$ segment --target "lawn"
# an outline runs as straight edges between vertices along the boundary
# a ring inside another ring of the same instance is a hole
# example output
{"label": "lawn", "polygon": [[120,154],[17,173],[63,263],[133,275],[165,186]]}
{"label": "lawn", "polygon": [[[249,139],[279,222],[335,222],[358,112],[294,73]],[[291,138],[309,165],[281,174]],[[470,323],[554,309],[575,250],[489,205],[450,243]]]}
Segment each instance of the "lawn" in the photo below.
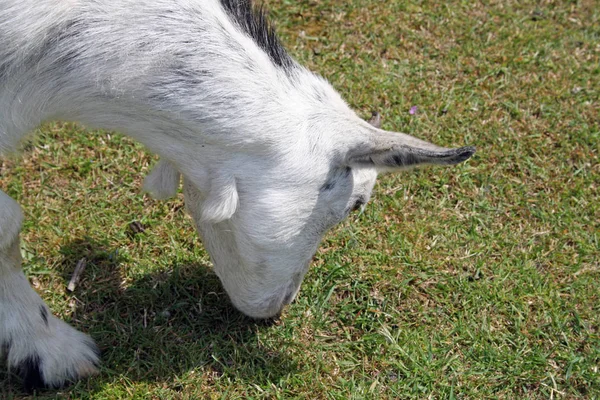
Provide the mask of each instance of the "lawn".
{"label": "lawn", "polygon": [[[275,322],[254,322],[233,309],[185,212],[182,196],[162,203],[140,193],[141,181],[156,160],[143,147],[113,132],[91,131],[69,122],[48,122],[24,145],[23,157],[0,161],[0,188],[22,203],[26,216],[22,247],[24,266],[30,281],[56,314],[92,336],[103,350],[102,374],[59,391],[40,391],[30,398],[101,399],[299,398],[316,399],[412,398],[419,399],[551,399],[600,398],[600,92],[600,3],[596,1],[491,1],[271,0],[266,2],[286,48],[301,62],[328,79],[363,117],[378,109],[386,129],[405,132],[446,146],[475,145],[479,151],[470,161],[455,167],[428,167],[380,178],[369,206],[330,232],[322,243],[296,301]],[[19,379],[0,367],[0,399],[24,398]],[[88,259],[83,279],[72,294],[65,289],[78,260]],[[129,225],[137,220],[145,230],[136,234]]]}

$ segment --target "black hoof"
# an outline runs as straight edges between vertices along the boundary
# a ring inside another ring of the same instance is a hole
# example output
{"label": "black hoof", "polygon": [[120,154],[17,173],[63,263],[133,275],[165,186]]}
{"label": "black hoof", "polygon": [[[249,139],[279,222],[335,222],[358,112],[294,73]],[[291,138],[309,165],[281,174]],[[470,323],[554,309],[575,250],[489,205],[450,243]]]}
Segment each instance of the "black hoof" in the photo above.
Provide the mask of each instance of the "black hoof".
{"label": "black hoof", "polygon": [[16,369],[23,380],[24,389],[30,393],[37,389],[42,389],[46,387],[42,378],[40,368],[40,360],[38,356],[33,356],[27,358],[18,365]]}

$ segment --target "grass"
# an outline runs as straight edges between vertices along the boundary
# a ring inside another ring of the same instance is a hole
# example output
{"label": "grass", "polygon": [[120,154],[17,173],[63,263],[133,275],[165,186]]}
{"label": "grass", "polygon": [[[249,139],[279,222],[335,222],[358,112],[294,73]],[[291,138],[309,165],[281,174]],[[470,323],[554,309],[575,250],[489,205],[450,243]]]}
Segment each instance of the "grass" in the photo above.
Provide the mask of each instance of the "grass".
{"label": "grass", "polygon": [[[272,0],[267,2],[283,40],[296,58],[330,80],[355,109],[366,116],[372,108],[384,114],[384,128],[402,131],[446,145],[476,144],[478,152],[472,160],[455,168],[427,168],[380,178],[371,205],[326,235],[296,302],[273,324],[249,321],[232,308],[184,211],[182,197],[158,203],[139,193],[141,180],[155,159],[140,146],[114,133],[86,130],[70,123],[48,123],[25,146],[23,157],[0,162],[0,188],[19,201],[27,214],[22,246],[25,272],[54,313],[95,338],[104,352],[101,375],[62,390],[40,392],[30,398],[102,399],[293,398],[363,399],[370,398],[559,399],[600,398],[600,214],[599,175],[600,4],[596,1],[401,1]],[[0,367],[0,398],[23,398],[19,381]],[[73,294],[64,290],[77,261],[84,256],[90,261],[82,282]],[[140,220],[146,232],[132,235],[127,225]]]}

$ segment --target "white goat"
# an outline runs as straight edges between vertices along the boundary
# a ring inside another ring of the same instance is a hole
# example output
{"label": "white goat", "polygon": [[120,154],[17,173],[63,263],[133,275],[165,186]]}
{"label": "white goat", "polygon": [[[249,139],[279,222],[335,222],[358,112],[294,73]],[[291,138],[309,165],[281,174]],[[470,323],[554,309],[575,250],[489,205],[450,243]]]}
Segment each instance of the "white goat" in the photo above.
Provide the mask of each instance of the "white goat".
{"label": "white goat", "polygon": [[[453,164],[466,160],[475,152],[474,148],[445,149],[404,134],[385,132],[361,120],[326,81],[302,67],[286,53],[262,14],[246,0],[0,0],[0,155],[16,151],[24,136],[45,119],[77,120],[87,125],[124,132],[160,155],[162,160],[145,182],[146,189],[162,199],[175,193],[182,173],[186,204],[214,264],[214,268],[235,307],[256,319],[274,316],[295,297],[323,233],[369,200],[378,171],[393,170],[424,163]],[[18,237],[23,218],[19,205],[0,190],[0,350],[7,358],[9,367],[21,372],[27,386],[58,386],[94,373],[99,359],[93,340],[53,316],[38,295],[32,290],[22,271]]]}

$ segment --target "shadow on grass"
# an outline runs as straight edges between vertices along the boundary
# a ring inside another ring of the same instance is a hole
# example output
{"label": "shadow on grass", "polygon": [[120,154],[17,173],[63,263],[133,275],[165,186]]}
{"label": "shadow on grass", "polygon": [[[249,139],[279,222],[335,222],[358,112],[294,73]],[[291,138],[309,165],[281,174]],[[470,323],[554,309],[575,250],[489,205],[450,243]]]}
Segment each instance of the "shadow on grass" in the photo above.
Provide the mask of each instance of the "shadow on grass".
{"label": "shadow on grass", "polygon": [[[92,336],[102,350],[102,363],[100,376],[75,384],[70,390],[92,393],[99,390],[108,382],[129,381],[162,382],[161,387],[180,390],[187,374],[202,374],[202,383],[209,384],[222,376],[235,380],[239,379],[254,384],[265,384],[295,371],[296,367],[281,349],[268,347],[258,342],[257,333],[278,324],[278,320],[256,321],[243,315],[233,308],[218,278],[208,266],[189,263],[177,265],[167,271],[145,275],[130,282],[123,279],[119,268],[120,258],[117,252],[90,238],[70,242],[61,248],[64,259],[61,272],[67,284],[78,260],[85,257],[87,265],[83,278],[72,295],[77,305],[69,323]],[[20,390],[18,380],[11,379],[14,392]]]}

